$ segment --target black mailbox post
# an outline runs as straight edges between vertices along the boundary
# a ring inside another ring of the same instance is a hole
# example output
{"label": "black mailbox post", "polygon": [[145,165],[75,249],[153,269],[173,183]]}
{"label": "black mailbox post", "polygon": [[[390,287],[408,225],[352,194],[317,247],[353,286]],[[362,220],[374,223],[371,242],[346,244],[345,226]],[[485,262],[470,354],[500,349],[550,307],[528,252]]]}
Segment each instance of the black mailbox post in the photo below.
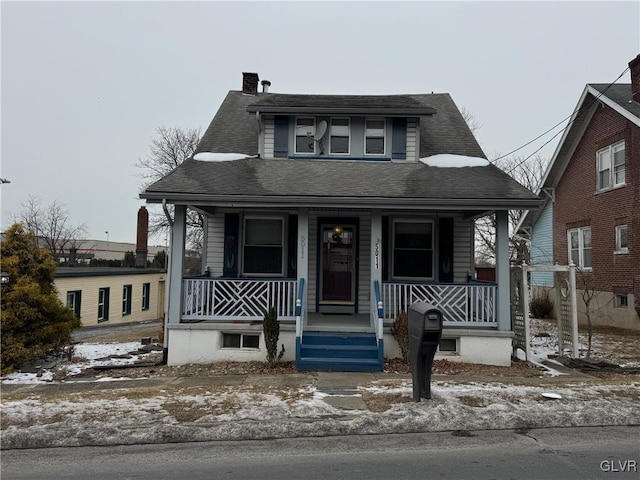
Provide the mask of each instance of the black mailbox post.
{"label": "black mailbox post", "polygon": [[413,386],[413,398],[417,403],[422,398],[431,399],[431,372],[434,358],[442,333],[442,312],[430,303],[418,302],[409,307],[408,312],[409,347]]}

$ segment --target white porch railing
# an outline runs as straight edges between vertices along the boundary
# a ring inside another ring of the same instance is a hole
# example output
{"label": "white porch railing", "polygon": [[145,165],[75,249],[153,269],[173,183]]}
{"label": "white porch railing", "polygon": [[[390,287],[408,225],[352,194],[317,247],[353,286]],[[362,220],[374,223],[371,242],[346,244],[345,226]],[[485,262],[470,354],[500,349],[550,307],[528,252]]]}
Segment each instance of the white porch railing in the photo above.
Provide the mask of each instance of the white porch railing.
{"label": "white porch railing", "polygon": [[264,280],[195,278],[183,280],[183,297],[182,320],[197,321],[215,320],[220,321],[258,321],[263,320],[265,312],[272,306],[276,307],[279,321],[295,321],[296,280]]}
{"label": "white porch railing", "polygon": [[393,321],[401,309],[407,310],[408,306],[416,302],[427,302],[432,304],[443,311],[444,326],[472,326],[493,327],[497,326],[496,311],[496,298],[497,286],[493,284],[480,284],[476,283],[462,284],[423,284],[401,283],[383,283],[382,287],[383,291],[382,298],[384,307],[385,321]]}

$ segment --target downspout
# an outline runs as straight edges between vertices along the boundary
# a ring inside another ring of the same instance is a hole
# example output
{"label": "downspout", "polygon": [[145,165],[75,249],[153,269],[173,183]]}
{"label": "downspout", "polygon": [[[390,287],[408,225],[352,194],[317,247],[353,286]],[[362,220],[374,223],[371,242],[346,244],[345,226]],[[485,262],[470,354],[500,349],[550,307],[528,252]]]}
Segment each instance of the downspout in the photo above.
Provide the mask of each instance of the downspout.
{"label": "downspout", "polygon": [[173,220],[170,215],[166,202],[166,199],[162,199],[162,206],[171,230],[170,243],[168,247],[166,258],[167,264],[167,281],[165,287],[165,301],[164,324],[163,353],[161,364],[166,365],[168,360],[168,321],[170,292],[171,276],[171,263],[170,258],[171,246],[173,242]]}

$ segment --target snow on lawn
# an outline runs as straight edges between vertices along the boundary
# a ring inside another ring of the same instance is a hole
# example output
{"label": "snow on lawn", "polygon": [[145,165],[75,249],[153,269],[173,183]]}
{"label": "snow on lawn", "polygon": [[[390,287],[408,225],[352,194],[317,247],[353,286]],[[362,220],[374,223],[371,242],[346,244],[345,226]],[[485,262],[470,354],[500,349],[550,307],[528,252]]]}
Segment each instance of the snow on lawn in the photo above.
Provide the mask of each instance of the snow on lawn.
{"label": "snow on lawn", "polygon": [[[520,385],[505,377],[490,383],[433,380],[432,399],[414,403],[411,379],[394,377],[358,386],[363,402],[375,402],[376,409],[343,410],[329,403],[333,394],[318,390],[311,379],[308,385],[294,386],[250,384],[181,386],[170,381],[150,384],[141,388],[121,383],[114,388],[96,387],[53,394],[35,385],[2,392],[2,448],[150,443],[190,441],[227,440],[354,434],[398,433],[424,431],[591,425],[624,425],[634,423],[640,418],[640,379],[633,377],[622,383],[592,381],[576,383],[541,380],[539,385]],[[97,365],[131,363],[140,357],[112,358],[138,350],[139,342],[99,344],[76,344],[74,363],[59,365],[73,374]],[[536,361],[543,361],[557,349],[553,322],[532,320],[532,349]],[[3,383],[51,382],[53,372],[45,371],[40,377],[12,374]]]}
{"label": "snow on lawn", "polygon": [[[82,343],[74,346],[73,362],[66,362],[62,363],[56,368],[65,370],[67,376],[71,376],[80,374],[84,370],[97,366],[108,365],[123,365],[132,364],[140,360],[145,355],[135,353],[141,346],[140,342],[129,342],[125,343],[102,343],[98,344],[88,343]],[[44,383],[53,381],[54,377],[53,372],[49,369],[43,369],[38,373],[30,373],[17,371],[9,374],[3,378],[2,383],[12,384],[19,383]]]}
{"label": "snow on lawn", "polygon": [[[128,388],[70,394],[54,399],[27,394],[22,399],[11,396],[3,401],[3,422],[2,441],[4,447],[100,445],[186,441],[231,440],[355,434],[398,433],[429,431],[575,426],[622,425],[636,423],[640,415],[640,382],[618,385],[579,384],[558,386],[524,386],[495,383],[457,383],[441,381],[432,382],[432,399],[413,403],[411,383],[405,380],[385,380],[360,387],[363,397],[368,393],[378,397],[391,396],[386,410],[376,413],[366,410],[342,410],[325,402],[330,395],[316,391],[315,387],[274,387],[235,385],[182,389],[165,386],[147,393]],[[548,399],[545,393],[554,393],[560,399]]]}

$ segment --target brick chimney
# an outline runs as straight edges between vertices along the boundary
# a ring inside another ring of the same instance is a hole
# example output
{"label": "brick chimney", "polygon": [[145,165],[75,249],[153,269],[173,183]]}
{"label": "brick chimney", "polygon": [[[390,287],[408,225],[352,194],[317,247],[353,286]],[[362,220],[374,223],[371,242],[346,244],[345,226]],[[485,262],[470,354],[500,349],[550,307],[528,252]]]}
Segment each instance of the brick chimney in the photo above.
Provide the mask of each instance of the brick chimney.
{"label": "brick chimney", "polygon": [[249,94],[257,94],[258,90],[259,78],[257,73],[251,73],[243,72],[243,83],[242,92]]}
{"label": "brick chimney", "polygon": [[145,268],[147,263],[148,245],[148,212],[144,206],[141,206],[138,212],[137,221],[137,231],[136,254],[135,264],[136,268]]}
{"label": "brick chimney", "polygon": [[631,72],[631,83],[632,97],[635,102],[640,102],[640,54],[628,64]]}

